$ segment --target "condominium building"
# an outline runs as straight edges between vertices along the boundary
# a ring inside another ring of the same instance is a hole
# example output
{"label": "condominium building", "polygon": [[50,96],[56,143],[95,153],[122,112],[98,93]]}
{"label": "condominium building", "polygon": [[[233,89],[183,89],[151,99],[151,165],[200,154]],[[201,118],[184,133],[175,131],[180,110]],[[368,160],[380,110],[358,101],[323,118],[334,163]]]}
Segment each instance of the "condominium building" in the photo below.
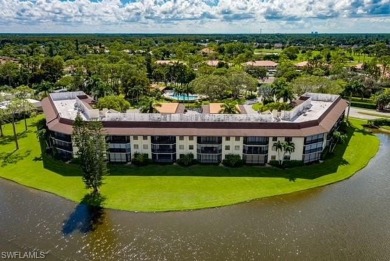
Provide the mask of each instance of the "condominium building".
{"label": "condominium building", "polygon": [[[47,127],[50,132],[51,145],[62,158],[69,159],[75,156],[77,150],[72,141],[73,123],[78,112],[85,121],[101,121],[103,125],[103,132],[106,136],[107,146],[107,157],[110,162],[130,162],[135,153],[147,154],[152,161],[165,163],[174,162],[185,154],[192,153],[195,159],[202,163],[219,163],[229,154],[238,154],[246,164],[264,164],[272,160],[278,160],[282,154],[285,160],[297,160],[306,163],[314,162],[319,160],[324,149],[329,143],[333,132],[339,125],[343,119],[347,102],[337,95],[306,93],[294,102],[294,108],[289,111],[276,111],[261,113],[255,112],[250,105],[238,105],[239,114],[218,114],[221,104],[204,105],[201,109],[195,110],[185,109],[184,104],[162,104],[159,113],[141,113],[135,109],[122,113],[107,109],[101,110],[94,108],[94,101],[83,92],[67,92],[63,93],[52,93],[41,102],[46,117]],[[279,141],[294,143],[295,149],[292,153],[280,153],[273,145]]]}

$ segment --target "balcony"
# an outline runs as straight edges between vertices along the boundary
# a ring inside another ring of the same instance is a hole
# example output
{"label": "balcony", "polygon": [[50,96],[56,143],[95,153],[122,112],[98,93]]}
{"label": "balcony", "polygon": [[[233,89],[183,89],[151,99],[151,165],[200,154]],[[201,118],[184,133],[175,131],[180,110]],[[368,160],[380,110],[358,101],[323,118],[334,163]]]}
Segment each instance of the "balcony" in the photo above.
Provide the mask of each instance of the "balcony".
{"label": "balcony", "polygon": [[70,145],[66,145],[54,144],[54,147],[60,150],[63,150],[71,153],[73,152],[73,148],[71,144]]}
{"label": "balcony", "polygon": [[154,144],[163,144],[174,145],[176,142],[176,137],[174,136],[152,136],[151,139],[151,143]]}
{"label": "balcony", "polygon": [[197,149],[197,153],[204,154],[213,154],[213,155],[217,154],[221,154],[222,152],[222,145],[198,145]]}
{"label": "balcony", "polygon": [[268,154],[268,145],[251,146],[245,145],[244,146],[243,153],[246,154]]}
{"label": "balcony", "polygon": [[174,154],[152,154],[152,159],[154,162],[161,163],[173,163],[176,159],[176,153],[172,153]]}
{"label": "balcony", "polygon": [[107,136],[106,139],[107,142],[110,143],[118,144],[119,143],[130,143],[130,137],[128,136]]}
{"label": "balcony", "polygon": [[212,164],[219,163],[221,162],[222,158],[221,154],[198,154],[197,157],[198,161],[202,163],[208,163]]}
{"label": "balcony", "polygon": [[268,145],[269,141],[268,137],[244,137],[244,141],[243,143],[247,145]]}
{"label": "balcony", "polygon": [[176,146],[175,144],[171,145],[157,145],[153,144],[152,147],[152,153],[160,153],[167,154],[176,153]]}
{"label": "balcony", "polygon": [[70,142],[72,141],[71,139],[71,135],[68,135],[56,132],[52,132],[51,138],[52,137],[54,139],[66,142]]}
{"label": "balcony", "polygon": [[318,139],[307,141],[305,139],[305,141],[304,145],[315,144],[313,143],[323,142],[324,140],[324,138],[320,138]]}
{"label": "balcony", "polygon": [[197,139],[197,143],[200,144],[222,144],[222,137],[198,137]]}

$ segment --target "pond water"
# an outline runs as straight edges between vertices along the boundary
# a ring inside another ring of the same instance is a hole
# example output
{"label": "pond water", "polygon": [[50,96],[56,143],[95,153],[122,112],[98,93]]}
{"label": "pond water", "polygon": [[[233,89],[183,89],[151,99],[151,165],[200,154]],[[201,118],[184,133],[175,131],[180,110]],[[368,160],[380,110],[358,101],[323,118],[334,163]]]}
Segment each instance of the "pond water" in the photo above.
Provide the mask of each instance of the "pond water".
{"label": "pond water", "polygon": [[[381,146],[379,153],[366,168],[348,180],[322,188],[264,199],[228,207],[186,212],[177,212],[150,214],[144,213],[132,213],[109,210],[92,214],[87,207],[73,203],[50,194],[26,188],[8,181],[0,180],[0,251],[20,251],[39,250],[48,252],[47,260],[279,260],[388,260],[390,256],[390,167],[390,136],[380,134]],[[361,144],[363,148],[370,144]]]}

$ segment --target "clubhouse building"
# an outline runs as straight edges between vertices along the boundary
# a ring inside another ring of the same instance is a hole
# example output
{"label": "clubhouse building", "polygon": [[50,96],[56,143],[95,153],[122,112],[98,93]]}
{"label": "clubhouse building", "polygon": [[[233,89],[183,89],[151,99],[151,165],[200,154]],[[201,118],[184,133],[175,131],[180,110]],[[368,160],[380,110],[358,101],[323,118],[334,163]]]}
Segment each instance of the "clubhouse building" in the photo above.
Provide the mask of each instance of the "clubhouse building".
{"label": "clubhouse building", "polygon": [[137,110],[130,110],[124,113],[106,109],[100,110],[94,108],[94,101],[83,92],[65,92],[51,94],[41,102],[46,118],[47,127],[50,133],[50,145],[63,159],[71,159],[77,151],[72,142],[73,123],[78,111],[85,121],[101,121],[103,125],[107,143],[107,157],[110,162],[124,163],[130,162],[135,153],[145,153],[155,162],[166,163],[174,162],[185,154],[192,153],[195,159],[202,163],[219,163],[229,154],[239,154],[246,164],[265,164],[272,160],[278,160],[279,155],[273,144],[279,141],[283,142],[287,141],[295,143],[295,151],[284,155],[284,160],[297,160],[306,163],[314,162],[319,160],[324,149],[331,142],[332,134],[342,121],[347,107],[347,102],[337,95],[310,93],[306,93],[293,102],[294,108],[289,111],[276,111],[261,113],[255,112],[250,105],[238,105],[239,114],[219,114],[221,105],[217,103],[203,106],[197,110],[186,109],[184,104],[176,103],[165,103],[158,107],[159,113],[141,113]]}

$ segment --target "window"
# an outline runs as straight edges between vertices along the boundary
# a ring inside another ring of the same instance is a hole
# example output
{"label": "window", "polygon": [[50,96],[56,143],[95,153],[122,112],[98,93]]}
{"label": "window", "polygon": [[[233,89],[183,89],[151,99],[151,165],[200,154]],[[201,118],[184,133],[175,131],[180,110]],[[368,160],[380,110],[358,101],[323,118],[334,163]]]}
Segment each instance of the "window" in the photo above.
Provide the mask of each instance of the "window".
{"label": "window", "polygon": [[138,144],[134,144],[134,148],[135,150],[139,149],[139,148]]}
{"label": "window", "polygon": [[236,145],[235,148],[235,150],[240,150],[240,146],[238,145]]}
{"label": "window", "polygon": [[284,158],[284,160],[290,160],[290,155],[285,155]]}
{"label": "window", "polygon": [[225,137],[225,141],[230,141],[230,137]]}
{"label": "window", "polygon": [[292,142],[292,137],[285,137],[285,141],[288,142]]}
{"label": "window", "polygon": [[143,140],[147,140],[148,138],[148,136],[143,136]]}
{"label": "window", "polygon": [[192,136],[190,136],[189,139],[191,141],[193,141],[194,137]]}
{"label": "window", "polygon": [[193,150],[194,148],[194,146],[193,145],[189,145],[189,150]]}
{"label": "window", "polygon": [[138,136],[133,136],[133,140],[138,140]]}
{"label": "window", "polygon": [[184,145],[179,145],[179,150],[184,150]]}
{"label": "window", "polygon": [[230,150],[230,146],[228,145],[226,145],[225,148],[225,150]]}
{"label": "window", "polygon": [[184,136],[179,136],[179,140],[184,140]]}
{"label": "window", "polygon": [[271,160],[276,160],[276,156],[274,155],[272,155],[271,158]]}
{"label": "window", "polygon": [[277,137],[272,137],[272,141],[277,141]]}
{"label": "window", "polygon": [[144,150],[147,150],[148,149],[148,145],[146,144],[144,144],[143,147]]}
{"label": "window", "polygon": [[240,137],[235,137],[235,141],[240,141]]}

